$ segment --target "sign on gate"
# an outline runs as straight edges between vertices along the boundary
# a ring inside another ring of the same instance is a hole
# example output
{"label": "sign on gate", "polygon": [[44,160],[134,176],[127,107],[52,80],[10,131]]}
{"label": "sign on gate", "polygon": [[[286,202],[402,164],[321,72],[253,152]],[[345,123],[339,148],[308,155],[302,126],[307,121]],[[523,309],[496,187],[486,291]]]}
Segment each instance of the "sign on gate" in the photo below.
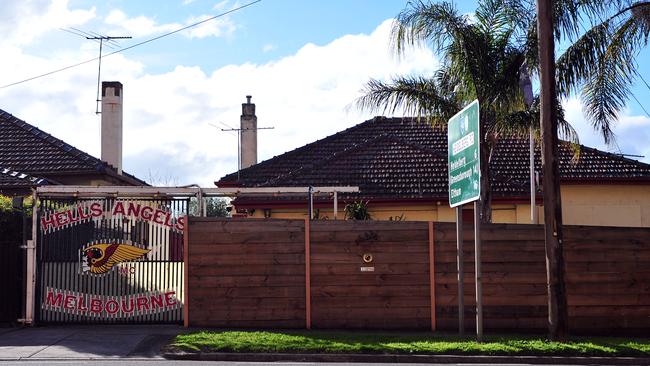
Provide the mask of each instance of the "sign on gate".
{"label": "sign on gate", "polygon": [[479,102],[475,100],[462,110],[451,118],[448,123],[448,161],[449,183],[449,200],[451,208],[473,201],[478,200],[480,196],[480,150]]}
{"label": "sign on gate", "polygon": [[41,198],[38,214],[38,288],[39,322],[83,322],[89,323],[152,322],[167,323],[182,321],[183,271],[183,233],[189,202],[187,198],[180,199],[106,198],[95,199],[57,198]]}

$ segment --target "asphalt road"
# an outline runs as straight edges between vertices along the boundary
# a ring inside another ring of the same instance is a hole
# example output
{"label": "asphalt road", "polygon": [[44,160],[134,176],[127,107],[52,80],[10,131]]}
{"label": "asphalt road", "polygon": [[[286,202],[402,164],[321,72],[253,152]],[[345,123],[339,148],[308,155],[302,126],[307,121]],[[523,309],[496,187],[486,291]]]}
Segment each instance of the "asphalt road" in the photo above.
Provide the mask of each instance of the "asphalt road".
{"label": "asphalt road", "polygon": [[[157,360],[138,360],[125,358],[118,360],[76,360],[78,361],[50,360],[46,361],[48,365],[73,366],[80,365],[103,366],[114,366],[118,364],[122,364],[138,366],[154,366],[199,365],[239,366],[277,365],[280,366],[305,366],[309,365],[320,366],[373,366],[378,365],[373,363],[305,363],[279,362],[273,363],[251,362],[226,362],[204,361],[179,361]],[[25,360],[23,361],[14,361],[0,362],[0,366],[21,366],[42,364],[43,360]],[[459,365],[475,366],[488,365],[493,366],[496,364],[427,364],[430,365],[461,366]],[[416,366],[421,366],[425,364],[414,364],[400,363],[398,364],[380,364],[383,365]],[[527,366],[530,364],[512,364],[511,366]],[[572,365],[553,365],[556,366],[574,366]]]}

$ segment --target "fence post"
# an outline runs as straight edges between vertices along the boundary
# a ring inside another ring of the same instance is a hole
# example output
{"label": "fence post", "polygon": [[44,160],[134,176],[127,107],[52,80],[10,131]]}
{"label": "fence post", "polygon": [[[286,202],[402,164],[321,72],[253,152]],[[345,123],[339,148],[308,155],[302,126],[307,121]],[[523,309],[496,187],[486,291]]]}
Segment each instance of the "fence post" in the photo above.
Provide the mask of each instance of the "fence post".
{"label": "fence post", "polygon": [[183,284],[184,288],[183,297],[183,317],[184,327],[189,327],[189,306],[188,302],[189,296],[189,234],[189,215],[185,215],[185,225],[183,231],[183,241],[184,239],[183,248]]}
{"label": "fence post", "polygon": [[431,330],[434,331],[436,330],[436,309],[435,286],[435,239],[434,222],[430,220],[429,225],[429,264],[430,286],[430,306],[431,326]]}
{"label": "fence post", "polygon": [[27,242],[26,249],[26,283],[25,315],[24,324],[33,325],[34,321],[36,308],[35,303],[36,299],[36,259],[37,255],[36,248],[38,244],[38,230],[39,226],[38,217],[38,195],[34,189],[33,194],[32,221],[32,239]]}
{"label": "fence post", "polygon": [[306,218],[305,221],[305,290],[306,312],[306,329],[311,329],[311,289],[310,268],[310,264],[311,260],[310,255],[310,222],[311,218]]}

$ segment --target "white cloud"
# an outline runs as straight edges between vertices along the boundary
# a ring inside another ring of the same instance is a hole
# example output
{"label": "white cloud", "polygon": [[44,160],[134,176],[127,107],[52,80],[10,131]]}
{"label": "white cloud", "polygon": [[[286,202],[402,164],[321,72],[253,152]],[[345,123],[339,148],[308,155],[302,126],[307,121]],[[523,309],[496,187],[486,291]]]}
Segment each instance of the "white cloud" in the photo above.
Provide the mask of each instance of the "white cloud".
{"label": "white cloud", "polygon": [[[155,19],[144,16],[128,17],[122,10],[114,9],[108,14],[104,20],[106,24],[113,27],[112,31],[128,34],[135,38],[160,34],[177,30],[213,17],[215,15],[202,15],[189,17],[182,23],[158,23]],[[236,25],[227,17],[223,17],[210,20],[179,33],[189,38],[195,38],[218,37],[230,35],[237,29]]]}
{"label": "white cloud", "polygon": [[202,15],[200,16],[188,18],[185,23],[187,25],[197,23],[203,21],[205,22],[182,32],[190,38],[195,38],[218,37],[230,35],[234,33],[237,28],[235,24],[231,20],[226,17],[218,18],[206,21],[215,15]]}
{"label": "white cloud", "polygon": [[39,1],[15,1],[3,3],[3,7],[0,25],[0,32],[3,36],[0,39],[0,46],[25,46],[30,44],[40,37],[49,32],[64,28],[78,26],[86,23],[96,17],[95,8],[69,10],[67,0],[41,0]]}
{"label": "white cloud", "polygon": [[274,45],[269,43],[264,45],[262,50],[263,50],[264,53],[272,51],[278,48]]}
{"label": "white cloud", "polygon": [[121,29],[117,32],[128,34],[135,38],[166,32],[172,31],[182,27],[179,23],[157,24],[155,20],[144,16],[140,16],[129,18],[125,13],[118,9],[116,9],[111,11],[107,17],[104,20],[106,24],[116,26]]}
{"label": "white cloud", "polygon": [[577,97],[573,97],[564,101],[563,105],[565,109],[565,117],[573,126],[578,132],[581,144],[602,150],[617,153],[640,155],[644,156],[643,158],[633,157],[633,159],[650,163],[650,126],[650,118],[646,116],[636,115],[632,115],[629,109],[623,110],[619,116],[618,122],[614,124],[613,129],[616,137],[614,144],[608,146],[604,142],[601,136],[587,120],[583,112],[583,105]]}
{"label": "white cloud", "polygon": [[[231,2],[229,0],[224,0],[217,3],[213,6],[213,10],[218,10],[216,11],[223,10],[227,7],[226,6]],[[231,7],[237,7],[238,5],[238,3],[234,3],[236,4]]]}
{"label": "white cloud", "polygon": [[[219,131],[208,124],[221,122],[238,127],[244,95],[251,94],[257,106],[258,126],[274,126],[275,130],[261,130],[258,136],[260,160],[264,160],[359,123],[372,116],[348,108],[368,78],[386,79],[400,73],[432,74],[439,66],[430,49],[417,49],[398,60],[388,51],[387,44],[391,22],[386,21],[370,34],[348,35],[324,45],[307,44],[294,54],[263,64],[242,63],[211,70],[179,65],[174,70],[161,74],[146,74],[143,65],[120,54],[107,58],[103,65],[103,74],[124,83],[124,170],[144,178],[153,175],[176,178],[180,184],[199,183],[204,186],[211,186],[213,181],[236,169],[237,141],[234,134]],[[95,156],[99,155],[99,118],[94,114],[96,64],[92,63],[76,69],[15,87],[0,90],[3,109]],[[51,60],[27,55],[16,49],[9,58],[0,59],[0,80],[11,79],[9,63],[26,63],[31,70],[52,69]],[[64,65],[87,55],[78,53],[60,61]],[[94,56],[96,49],[88,49],[87,56]]]}

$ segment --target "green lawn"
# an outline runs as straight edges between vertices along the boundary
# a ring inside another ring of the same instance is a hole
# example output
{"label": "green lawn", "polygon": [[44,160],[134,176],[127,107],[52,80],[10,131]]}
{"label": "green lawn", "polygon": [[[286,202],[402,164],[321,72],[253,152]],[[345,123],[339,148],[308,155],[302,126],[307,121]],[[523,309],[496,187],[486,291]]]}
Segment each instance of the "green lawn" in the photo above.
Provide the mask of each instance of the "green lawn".
{"label": "green lawn", "polygon": [[447,335],[384,333],[372,333],[321,331],[202,331],[178,335],[170,346],[174,348],[189,351],[310,353],[380,353],[403,354],[530,355],[583,356],[639,356],[650,357],[650,339],[573,337],[568,342],[550,342],[542,337],[526,336],[487,336],[483,343],[478,343],[469,338]]}

